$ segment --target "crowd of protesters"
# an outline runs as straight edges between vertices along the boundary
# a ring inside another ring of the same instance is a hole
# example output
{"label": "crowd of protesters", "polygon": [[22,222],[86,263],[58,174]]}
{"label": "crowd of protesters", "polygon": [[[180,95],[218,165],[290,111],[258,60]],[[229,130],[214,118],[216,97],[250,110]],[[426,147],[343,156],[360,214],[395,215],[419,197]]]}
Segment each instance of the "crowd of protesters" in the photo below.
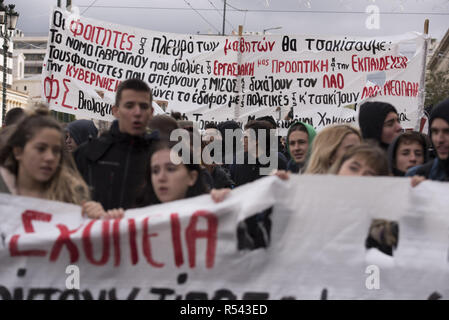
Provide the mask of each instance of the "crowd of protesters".
{"label": "crowd of protesters", "polygon": [[[77,120],[64,127],[50,115],[45,106],[39,106],[27,113],[17,108],[9,111],[5,118],[5,124],[0,133],[0,192],[66,202],[82,206],[82,212],[88,218],[115,218],[124,216],[124,210],[173,201],[209,193],[214,201],[222,201],[230,190],[263,177],[261,170],[271,165],[266,159],[274,159],[276,175],[282,179],[288,179],[291,174],[326,174],[360,176],[385,176],[412,177],[410,185],[415,186],[425,179],[449,181],[449,98],[434,106],[430,115],[428,135],[412,131],[404,131],[400,124],[398,113],[393,105],[383,102],[365,102],[359,107],[359,130],[349,125],[331,125],[317,133],[311,125],[293,120],[285,138],[273,134],[277,124],[272,117],[263,117],[247,122],[242,130],[236,121],[227,121],[217,125],[209,123],[201,133],[193,122],[180,119],[180,113],[153,116],[151,90],[145,82],[130,78],[119,85],[112,111],[115,118],[108,131],[100,135],[91,120]],[[391,256],[397,241],[398,225],[389,221],[375,221],[366,243],[366,247],[374,247]],[[171,136],[179,129],[187,133],[188,141],[184,141],[187,153],[181,156],[177,150],[178,140],[172,141]],[[224,151],[220,154],[201,152],[218,145]],[[239,131],[241,138],[227,134]]]}

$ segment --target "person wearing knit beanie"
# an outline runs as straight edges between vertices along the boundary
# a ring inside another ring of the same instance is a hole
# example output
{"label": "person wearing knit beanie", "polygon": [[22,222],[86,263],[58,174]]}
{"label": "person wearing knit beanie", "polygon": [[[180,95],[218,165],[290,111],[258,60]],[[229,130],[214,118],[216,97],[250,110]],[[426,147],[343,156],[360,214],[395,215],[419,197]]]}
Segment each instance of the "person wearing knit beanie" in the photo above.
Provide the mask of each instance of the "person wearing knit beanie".
{"label": "person wearing knit beanie", "polygon": [[433,146],[436,152],[437,157],[423,165],[411,168],[407,173],[406,176],[412,176],[416,175],[423,176],[427,179],[441,181],[449,181],[449,98],[448,98],[438,104],[432,109],[429,120],[429,135]]}
{"label": "person wearing knit beanie", "polygon": [[387,150],[389,145],[403,130],[399,122],[398,113],[395,107],[389,103],[376,101],[377,102],[365,102],[360,106],[359,117],[359,126],[364,140],[375,140],[385,150]]}
{"label": "person wearing knit beanie", "polygon": [[66,142],[66,147],[69,152],[74,152],[76,148],[82,144],[90,139],[96,138],[98,134],[98,131],[92,120],[87,120],[81,119],[83,120],[76,120],[68,124],[66,128],[67,133]]}

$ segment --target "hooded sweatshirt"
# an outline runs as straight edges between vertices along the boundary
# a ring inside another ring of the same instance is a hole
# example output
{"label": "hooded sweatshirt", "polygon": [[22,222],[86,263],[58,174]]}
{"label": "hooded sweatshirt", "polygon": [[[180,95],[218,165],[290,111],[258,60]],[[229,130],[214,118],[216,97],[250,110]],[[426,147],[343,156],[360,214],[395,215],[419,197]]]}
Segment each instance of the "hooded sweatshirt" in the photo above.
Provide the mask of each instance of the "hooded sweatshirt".
{"label": "hooded sweatshirt", "polygon": [[76,120],[68,124],[66,129],[70,134],[70,135],[78,146],[85,142],[89,140],[97,137],[98,131],[94,124],[92,120],[86,120]]}
{"label": "hooded sweatshirt", "polygon": [[377,141],[384,150],[388,150],[388,144],[383,143],[381,140],[384,122],[387,116],[391,112],[397,113],[396,108],[392,105],[388,103],[382,102],[365,102],[360,106],[359,117],[359,127],[360,127],[363,139],[366,140],[371,139]]}
{"label": "hooded sweatshirt", "polygon": [[[316,135],[316,132],[314,128],[310,125],[299,121],[294,121],[290,126],[287,135],[286,143],[288,152],[291,158],[287,164],[287,170],[292,172],[295,173],[300,173],[304,167],[305,164],[309,158],[311,153],[313,141]],[[289,144],[289,140],[292,129],[297,123],[303,124],[306,127],[308,135],[308,149],[306,157],[306,159],[303,164],[302,162],[301,164],[295,162],[293,156],[290,151]]]}
{"label": "hooded sweatshirt", "polygon": [[[418,175],[426,177],[427,179],[439,181],[449,181],[449,159],[440,159],[436,151],[437,158],[434,159],[428,162],[423,165],[414,167],[407,171],[406,176],[411,176]],[[429,122],[429,136],[431,139],[431,131],[430,129],[433,122],[436,118],[444,119],[449,125],[449,97],[447,99],[441,102],[434,107],[431,112]]]}
{"label": "hooded sweatshirt", "polygon": [[[402,134],[401,134],[392,141],[388,148],[388,162],[390,170],[393,174],[395,176],[405,176],[405,172],[403,172],[399,170],[395,167],[396,158],[396,154],[398,146],[398,141]],[[424,150],[424,163],[428,162],[429,156],[428,147],[426,139],[423,139],[425,143],[423,146]]]}

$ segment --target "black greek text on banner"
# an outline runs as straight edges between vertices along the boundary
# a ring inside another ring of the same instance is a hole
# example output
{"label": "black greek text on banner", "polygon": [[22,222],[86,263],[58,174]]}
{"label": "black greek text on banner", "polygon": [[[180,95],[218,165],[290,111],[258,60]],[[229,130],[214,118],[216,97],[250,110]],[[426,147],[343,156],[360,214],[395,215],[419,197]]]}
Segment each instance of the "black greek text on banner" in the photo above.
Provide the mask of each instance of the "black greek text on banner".
{"label": "black greek text on banner", "polygon": [[413,32],[395,36],[373,37],[285,35],[215,36],[165,33],[135,28],[92,19],[54,8],[51,14],[47,53],[44,62],[41,94],[52,109],[84,117],[113,121],[112,109],[119,84],[126,79],[137,78],[147,82],[152,90],[154,101],[160,105],[164,112],[177,111],[203,128],[206,122],[220,122],[233,119],[242,124],[257,117],[269,115],[281,122],[293,107],[294,118],[308,123],[319,129],[332,124],[345,123],[357,125],[359,105],[365,101],[378,100],[393,104],[397,108],[403,128],[416,128],[420,119],[420,106],[423,88],[420,81],[423,70],[425,35]]}

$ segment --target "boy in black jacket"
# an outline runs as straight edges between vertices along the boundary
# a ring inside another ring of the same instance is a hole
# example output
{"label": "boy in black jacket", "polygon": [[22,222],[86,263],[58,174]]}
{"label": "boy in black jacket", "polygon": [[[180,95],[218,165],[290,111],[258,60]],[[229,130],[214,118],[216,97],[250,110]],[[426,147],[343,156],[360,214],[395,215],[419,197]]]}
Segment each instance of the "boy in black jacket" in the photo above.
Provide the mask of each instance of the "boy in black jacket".
{"label": "boy in black jacket", "polygon": [[113,123],[109,131],[97,138],[83,144],[76,150],[74,157],[79,170],[91,190],[93,200],[101,203],[105,210],[116,208],[127,209],[134,206],[137,188],[143,183],[149,159],[149,149],[152,141],[158,136],[158,132],[150,135],[145,132],[153,114],[151,90],[146,83],[138,79],[129,79],[121,83],[117,91],[115,104],[112,108],[113,115],[117,118]]}

